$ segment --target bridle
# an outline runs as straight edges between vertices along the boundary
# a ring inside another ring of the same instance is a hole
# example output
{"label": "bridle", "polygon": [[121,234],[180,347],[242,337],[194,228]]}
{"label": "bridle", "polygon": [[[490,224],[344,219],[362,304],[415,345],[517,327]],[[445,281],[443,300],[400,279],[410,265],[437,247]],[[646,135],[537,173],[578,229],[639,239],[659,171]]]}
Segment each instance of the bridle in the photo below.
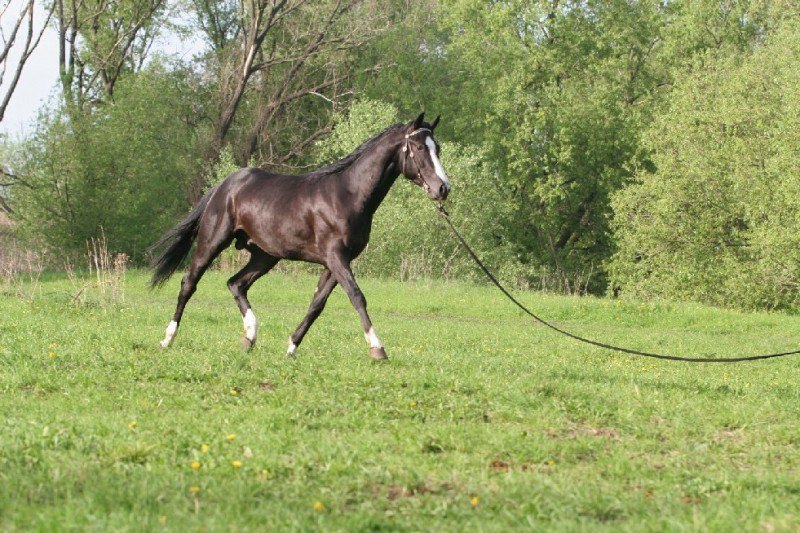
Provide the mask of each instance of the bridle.
{"label": "bridle", "polygon": [[[419,133],[424,132],[432,133],[432,130],[428,128],[419,128],[405,135],[404,142],[402,148],[403,155],[402,166],[402,172],[404,176],[408,176],[405,171],[407,159],[410,156],[413,160],[414,156],[410,146],[410,138]],[[429,187],[422,177],[420,166],[416,161],[415,164],[417,169],[416,176],[422,183],[426,191]]]}

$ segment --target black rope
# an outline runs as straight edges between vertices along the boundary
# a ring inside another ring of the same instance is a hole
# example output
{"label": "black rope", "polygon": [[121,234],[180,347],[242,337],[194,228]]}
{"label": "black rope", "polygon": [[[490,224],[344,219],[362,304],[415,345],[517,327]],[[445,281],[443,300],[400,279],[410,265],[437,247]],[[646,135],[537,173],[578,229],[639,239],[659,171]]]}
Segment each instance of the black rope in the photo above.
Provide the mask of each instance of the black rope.
{"label": "black rope", "polygon": [[472,258],[495,286],[510,300],[525,313],[543,325],[555,331],[575,340],[599,347],[629,354],[665,360],[693,362],[722,363],[727,363],[758,360],[800,354],[800,350],[769,354],[728,358],[711,358],[705,357],[697,358],[651,353],[617,346],[589,339],[566,331],[544,320],[532,312],[509,293],[505,288],[488,269],[453,225],[449,215],[441,203],[437,208],[457,238]]}

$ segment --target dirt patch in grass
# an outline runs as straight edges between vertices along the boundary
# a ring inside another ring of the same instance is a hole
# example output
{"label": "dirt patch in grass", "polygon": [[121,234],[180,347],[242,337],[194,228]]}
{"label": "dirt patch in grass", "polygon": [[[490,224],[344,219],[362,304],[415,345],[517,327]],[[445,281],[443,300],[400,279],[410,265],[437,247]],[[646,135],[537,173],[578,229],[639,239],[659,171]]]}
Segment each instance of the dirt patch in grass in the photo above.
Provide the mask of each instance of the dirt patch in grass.
{"label": "dirt patch in grass", "polygon": [[384,494],[388,500],[393,501],[405,498],[410,498],[447,493],[453,491],[452,483],[427,480],[416,484],[407,486],[405,485],[394,484],[387,487],[379,487],[374,491],[376,495]]}
{"label": "dirt patch in grass", "polygon": [[725,430],[717,432],[712,438],[713,441],[717,443],[726,442],[738,442],[742,440],[744,436],[743,431],[736,429],[738,430]]}
{"label": "dirt patch in grass", "polygon": [[620,436],[620,432],[616,428],[602,427],[573,427],[571,428],[549,429],[545,431],[546,436],[551,439],[568,440],[573,440],[584,437],[599,437],[617,440]]}
{"label": "dirt patch in grass", "polygon": [[532,463],[528,462],[516,464],[495,457],[488,465],[489,470],[494,473],[507,473],[511,471],[522,472],[549,473],[552,471],[555,462],[551,460],[541,463]]}

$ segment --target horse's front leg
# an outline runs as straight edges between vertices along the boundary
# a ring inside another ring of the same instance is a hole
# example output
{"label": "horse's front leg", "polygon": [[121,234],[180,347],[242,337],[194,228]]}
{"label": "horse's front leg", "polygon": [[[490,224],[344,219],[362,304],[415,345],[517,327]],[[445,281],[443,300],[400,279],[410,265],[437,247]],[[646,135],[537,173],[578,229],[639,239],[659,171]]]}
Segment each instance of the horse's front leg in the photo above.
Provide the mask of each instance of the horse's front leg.
{"label": "horse's front leg", "polygon": [[332,254],[328,261],[328,267],[337,282],[342,286],[360,317],[364,331],[365,338],[370,346],[370,356],[374,359],[379,360],[388,359],[387,355],[380,340],[377,335],[367,312],[367,303],[365,298],[357,283],[350,267],[350,259],[341,254]]}
{"label": "horse's front leg", "polygon": [[293,334],[290,336],[287,351],[287,356],[293,356],[308,330],[324,309],[325,305],[330,294],[335,287],[337,283],[330,270],[326,268],[321,275],[318,285],[311,303],[306,315]]}

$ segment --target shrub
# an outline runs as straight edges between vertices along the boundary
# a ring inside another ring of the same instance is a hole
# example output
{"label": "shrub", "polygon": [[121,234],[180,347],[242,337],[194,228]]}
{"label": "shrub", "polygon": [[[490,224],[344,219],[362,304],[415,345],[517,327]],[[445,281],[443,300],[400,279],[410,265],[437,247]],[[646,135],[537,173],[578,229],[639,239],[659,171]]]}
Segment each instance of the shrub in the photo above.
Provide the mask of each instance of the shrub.
{"label": "shrub", "polygon": [[163,72],[157,64],[127,79],[118,86],[114,103],[102,105],[90,114],[57,110],[43,115],[35,132],[24,144],[25,160],[18,172],[25,178],[27,186],[15,186],[11,198],[21,233],[61,253],[81,254],[86,241],[100,235],[100,228],[104,228],[111,253],[124,252],[135,260],[141,260],[147,247],[186,210],[189,204],[186,185],[190,177],[198,171],[200,159],[196,149],[197,128],[188,127],[194,118],[192,90],[189,84],[178,76]]}
{"label": "shrub", "polygon": [[668,106],[656,119],[645,140],[652,153],[656,171],[640,171],[637,182],[617,194],[613,200],[615,238],[618,249],[609,264],[613,285],[634,296],[688,299],[741,308],[797,308],[800,301],[800,160],[797,156],[800,145],[800,33],[795,25],[770,36],[750,56],[700,57],[692,73],[677,83]]}

